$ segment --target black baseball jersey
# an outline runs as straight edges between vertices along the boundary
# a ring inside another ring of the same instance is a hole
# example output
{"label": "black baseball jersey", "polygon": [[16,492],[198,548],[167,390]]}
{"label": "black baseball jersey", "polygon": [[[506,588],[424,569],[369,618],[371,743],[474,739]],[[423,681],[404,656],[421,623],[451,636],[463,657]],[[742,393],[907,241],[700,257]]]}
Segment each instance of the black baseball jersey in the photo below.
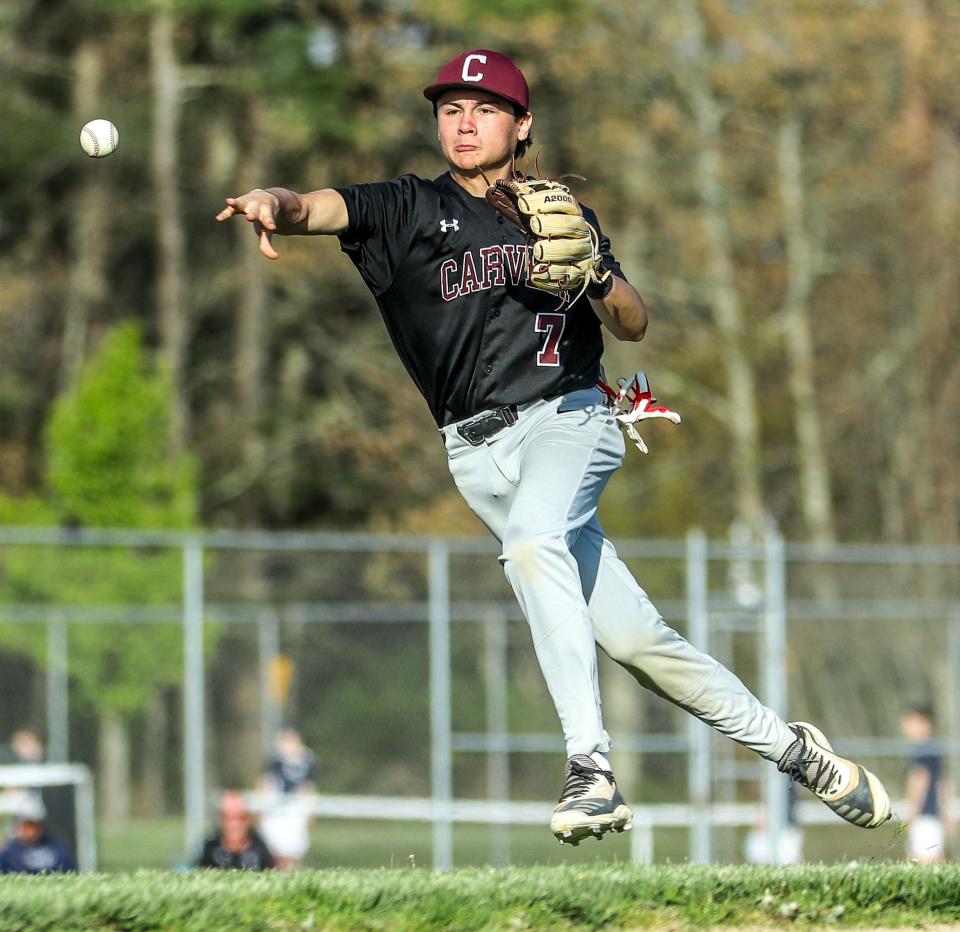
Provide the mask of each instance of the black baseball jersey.
{"label": "black baseball jersey", "polygon": [[[347,204],[349,226],[339,239],[375,298],[399,356],[424,397],[438,425],[443,426],[493,408],[551,397],[596,384],[603,347],[601,326],[586,297],[562,308],[559,297],[526,284],[528,244],[521,230],[501,216],[484,198],[470,195],[447,173],[432,181],[407,174],[389,182],[358,185],[337,189]],[[584,215],[599,233],[604,266],[624,277],[592,210],[584,207]]]}
{"label": "black baseball jersey", "polygon": [[239,852],[230,851],[223,843],[221,836],[217,834],[206,840],[200,855],[194,863],[197,868],[211,868],[261,871],[276,867],[274,857],[265,842],[255,830],[250,829],[247,848]]}

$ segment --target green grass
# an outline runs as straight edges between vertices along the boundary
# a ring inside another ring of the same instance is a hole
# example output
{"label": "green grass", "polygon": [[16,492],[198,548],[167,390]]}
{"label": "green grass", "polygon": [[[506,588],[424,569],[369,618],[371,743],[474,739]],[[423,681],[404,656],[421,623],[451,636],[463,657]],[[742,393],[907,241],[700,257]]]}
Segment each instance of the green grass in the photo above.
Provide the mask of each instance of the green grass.
{"label": "green grass", "polygon": [[[406,867],[411,853],[418,867],[431,867],[431,828],[424,823],[354,821],[337,819],[315,822],[306,866],[317,868],[352,867]],[[122,829],[101,828],[98,839],[99,868],[104,872],[130,871],[142,868],[168,869],[180,865],[184,859],[183,822],[178,818],[132,820]],[[833,823],[807,829],[803,853],[809,862],[830,862],[903,860],[904,854],[902,831],[893,823],[872,831],[858,830],[838,820]],[[604,839],[602,843],[587,841],[575,849],[557,844],[545,826],[513,826],[509,833],[509,863],[516,865],[580,865],[598,863],[622,863],[630,860],[630,833]],[[454,828],[455,866],[485,866],[495,863],[498,850],[492,843],[491,830],[485,826],[465,824]],[[654,834],[656,863],[683,862],[689,855],[689,833],[682,829],[658,829]],[[714,836],[714,859],[733,863],[741,860],[743,830],[719,829]]]}
{"label": "green grass", "polygon": [[[411,854],[418,867],[431,867],[432,849],[432,829],[427,823],[353,821],[337,819],[314,823],[306,866],[317,868],[350,867],[408,867]],[[98,867],[104,872],[129,871],[141,868],[171,868],[183,864],[183,822],[176,818],[165,819],[131,820],[126,827],[109,830],[101,827],[98,838]],[[509,833],[509,859],[514,864],[558,864],[626,861],[630,859],[630,838],[628,834],[605,838],[602,843],[585,843],[576,849],[559,845],[545,826],[514,826]],[[487,866],[495,856],[489,828],[478,825],[460,825],[454,830],[455,862],[457,866]],[[685,832],[664,832],[658,842],[659,854],[678,860],[684,857],[687,849]]]}
{"label": "green grass", "polygon": [[0,930],[58,930],[182,930],[186,932],[215,932],[219,930],[353,930],[652,929],[826,927],[900,928],[960,922],[960,865],[926,866],[881,863],[840,866],[812,865],[790,868],[599,865],[459,870],[441,874],[421,869],[328,870],[281,874],[135,872],[131,874],[43,877],[0,877]]}

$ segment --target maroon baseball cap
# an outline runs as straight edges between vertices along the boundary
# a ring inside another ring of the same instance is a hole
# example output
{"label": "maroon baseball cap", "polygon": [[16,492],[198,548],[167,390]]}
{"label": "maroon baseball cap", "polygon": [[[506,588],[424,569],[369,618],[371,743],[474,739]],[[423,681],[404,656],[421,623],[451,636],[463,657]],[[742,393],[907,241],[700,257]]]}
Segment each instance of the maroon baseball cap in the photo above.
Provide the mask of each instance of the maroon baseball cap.
{"label": "maroon baseball cap", "polygon": [[527,83],[521,71],[510,59],[500,53],[485,49],[479,49],[463,53],[445,64],[439,71],[436,81],[424,89],[423,93],[426,98],[434,103],[447,90],[459,88],[484,90],[503,98],[527,111],[529,107],[529,92]]}

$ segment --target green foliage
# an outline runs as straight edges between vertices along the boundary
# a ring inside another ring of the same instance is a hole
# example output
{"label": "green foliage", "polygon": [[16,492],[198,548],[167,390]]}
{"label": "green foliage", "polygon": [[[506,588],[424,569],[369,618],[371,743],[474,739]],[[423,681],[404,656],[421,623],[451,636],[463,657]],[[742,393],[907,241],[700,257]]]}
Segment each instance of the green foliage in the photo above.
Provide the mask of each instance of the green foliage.
{"label": "green foliage", "polygon": [[67,521],[90,527],[181,528],[190,526],[195,520],[195,478],[189,457],[171,456],[169,440],[171,395],[169,381],[163,374],[149,373],[139,328],[130,322],[116,328],[104,341],[97,358],[87,366],[75,390],[60,398],[54,405],[48,433],[48,487]]}
{"label": "green foliage", "polygon": [[[491,38],[498,33],[508,34],[519,25],[541,24],[546,32],[564,28],[571,28],[584,21],[591,15],[590,4],[577,0],[449,0],[444,4],[420,3],[421,13],[426,17],[433,17],[457,35],[457,40],[464,48],[477,47],[492,47],[502,51],[502,45],[491,43]],[[537,43],[538,36],[526,36],[523,41]]]}
{"label": "green foliage", "polygon": [[[787,225],[778,174],[778,139],[788,113],[799,120],[804,233],[815,266],[809,298],[818,409],[826,411],[821,458],[830,474],[838,536],[955,541],[960,439],[955,370],[957,281],[948,258],[955,253],[957,203],[955,116],[960,106],[950,65],[960,44],[960,21],[945,5],[799,1],[762,11],[757,3],[646,5],[627,0],[420,0],[287,4],[237,0],[51,0],[4,5],[0,30],[8,71],[0,118],[16,128],[0,156],[0,485],[25,491],[40,489],[44,451],[38,432],[55,395],[62,358],[62,317],[77,251],[70,238],[84,188],[97,175],[110,195],[109,223],[102,230],[111,297],[88,308],[91,339],[127,307],[151,334],[163,328],[155,301],[157,235],[149,168],[153,148],[150,26],[161,9],[174,18],[181,107],[177,158],[189,281],[190,358],[177,391],[191,414],[190,437],[205,491],[203,520],[230,524],[358,526],[402,522],[451,491],[441,458],[424,449],[430,425],[387,341],[372,301],[334,242],[282,243],[283,263],[253,266],[233,230],[210,219],[223,196],[258,183],[305,189],[380,179],[411,170],[430,177],[443,170],[422,89],[447,57],[470,46],[489,46],[514,55],[530,80],[543,170],[586,174],[576,192],[597,211],[629,278],[648,299],[653,320],[645,343],[609,349],[608,373],[627,375],[641,364],[686,422],[679,432],[655,431],[655,456],[631,460],[612,488],[611,523],[621,535],[676,535],[695,523],[719,533],[734,519],[730,400],[697,169],[704,147],[691,94],[692,65],[703,71],[722,117],[715,154],[745,334],[743,373],[753,379],[762,410],[758,448],[764,504],[792,538],[808,533],[805,499],[781,313],[795,263],[784,247]],[[264,276],[269,310],[263,328],[255,413],[237,425],[238,301],[256,274]],[[77,98],[85,95],[121,125],[119,154],[99,163],[78,155]],[[910,370],[902,429],[892,435],[869,411],[887,379]],[[97,523],[150,516],[101,499]],[[896,448],[905,431],[930,454],[910,464]],[[75,53],[87,42],[101,72],[82,79]],[[76,521],[93,506],[64,489]],[[698,27],[705,33],[699,61],[689,54]],[[358,399],[378,417],[357,418]],[[247,454],[258,445],[270,454],[258,462]]]}
{"label": "green foliage", "polygon": [[649,868],[634,865],[460,870],[441,874],[426,870],[394,869],[260,874],[217,872],[166,874],[144,871],[129,875],[70,877],[3,877],[0,884],[4,905],[0,930],[29,929],[64,932],[92,928],[136,930],[159,929],[214,931],[243,928],[290,930],[309,928],[374,930],[482,929],[759,928],[781,928],[789,921],[801,926],[888,927],[954,922],[960,918],[960,866],[949,864],[940,866],[882,865],[782,868],[669,866]]}
{"label": "green foliage", "polygon": [[[47,434],[49,499],[0,500],[0,522],[7,524],[76,524],[89,527],[186,528],[195,521],[194,471],[189,457],[168,455],[170,394],[168,378],[149,369],[138,327],[125,323],[106,337],[97,356],[87,365],[76,387],[56,402]],[[7,548],[0,594],[3,602],[40,605],[105,606],[111,610],[179,602],[181,590],[181,558],[177,550],[24,546]],[[128,713],[141,709],[154,688],[179,682],[182,670],[181,633],[174,613],[167,624],[79,624],[70,626],[70,673],[82,696],[99,709]],[[0,643],[44,663],[44,641],[33,625],[0,625]]]}

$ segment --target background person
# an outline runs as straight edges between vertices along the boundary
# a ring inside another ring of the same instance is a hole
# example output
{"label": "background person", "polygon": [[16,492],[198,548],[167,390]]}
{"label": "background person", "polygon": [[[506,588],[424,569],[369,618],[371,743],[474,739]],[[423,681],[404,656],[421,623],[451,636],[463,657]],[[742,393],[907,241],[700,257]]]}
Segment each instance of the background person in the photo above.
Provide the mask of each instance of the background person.
{"label": "background person", "polygon": [[[74,787],[68,785],[47,785],[33,789],[7,791],[16,797],[31,795],[40,800],[46,813],[45,822],[48,831],[57,838],[69,840],[69,844],[75,848],[77,844],[76,803]],[[47,762],[44,744],[38,732],[26,726],[14,731],[8,744],[0,747],[0,764],[25,765],[38,765]]]}
{"label": "background person", "polygon": [[949,782],[945,772],[943,751],[934,739],[934,720],[932,706],[919,703],[908,708],[901,716],[901,731],[913,746],[905,786],[905,799],[906,807],[903,818],[907,825],[907,856],[924,864],[934,863],[944,859],[946,836],[953,826],[952,816],[949,810],[950,801]]}
{"label": "background person", "polygon": [[14,827],[14,836],[0,853],[0,874],[41,874],[71,872],[76,870],[75,858],[65,845],[48,833],[45,823],[46,813],[41,803],[36,800],[26,800],[18,815]]}
{"label": "background person", "polygon": [[0,748],[0,764],[34,764],[43,763],[45,759],[43,744],[39,736],[34,730],[27,728],[20,728],[14,731],[8,744]]}
{"label": "background person", "polygon": [[221,795],[218,810],[218,827],[216,832],[206,840],[194,866],[200,868],[229,869],[261,871],[275,867],[275,860],[268,846],[253,826],[252,816],[242,794],[236,791],[227,791]]}
{"label": "background person", "polygon": [[[9,742],[0,746],[0,765],[18,765],[43,763],[44,758],[43,745],[37,733],[27,728],[20,728],[13,732]],[[40,789],[20,786],[4,788],[0,784],[0,804],[3,812],[15,814],[25,808],[40,806],[45,807]]]}
{"label": "background person", "polygon": [[285,725],[277,732],[274,754],[267,760],[260,788],[265,797],[260,826],[266,841],[274,855],[278,868],[293,869],[301,864],[309,848],[309,832],[311,813],[309,796],[314,792],[317,776],[317,762],[315,754],[304,744],[300,732],[291,725]]}

